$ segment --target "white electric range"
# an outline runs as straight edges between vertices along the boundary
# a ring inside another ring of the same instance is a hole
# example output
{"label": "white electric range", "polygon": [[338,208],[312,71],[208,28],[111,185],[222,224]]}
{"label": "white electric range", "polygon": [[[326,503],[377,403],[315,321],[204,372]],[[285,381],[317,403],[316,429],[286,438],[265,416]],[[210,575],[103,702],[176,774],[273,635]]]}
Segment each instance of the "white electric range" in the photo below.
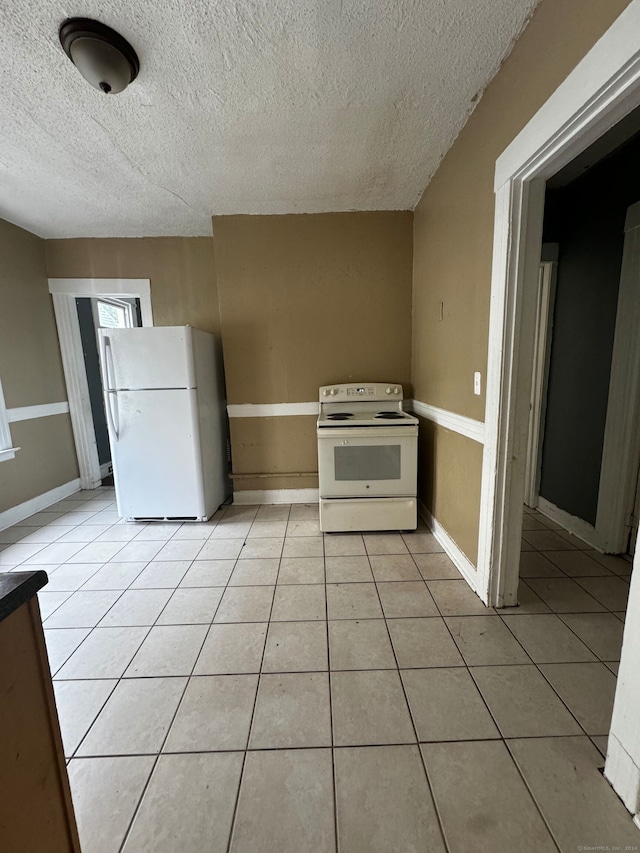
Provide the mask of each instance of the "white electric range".
{"label": "white electric range", "polygon": [[331,532],[416,529],[417,524],[417,453],[418,419],[403,410],[403,386],[384,383],[360,383],[320,387],[320,411],[317,424],[320,508],[320,526],[322,531]]}

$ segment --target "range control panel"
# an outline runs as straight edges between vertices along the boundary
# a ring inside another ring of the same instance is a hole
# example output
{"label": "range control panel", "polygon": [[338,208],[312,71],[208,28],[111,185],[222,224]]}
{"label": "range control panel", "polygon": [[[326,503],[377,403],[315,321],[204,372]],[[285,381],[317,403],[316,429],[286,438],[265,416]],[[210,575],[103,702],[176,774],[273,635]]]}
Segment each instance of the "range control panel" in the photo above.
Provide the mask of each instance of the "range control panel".
{"label": "range control panel", "polygon": [[403,400],[403,387],[394,383],[363,383],[361,384],[344,384],[324,386],[319,389],[319,396],[320,402],[350,402],[360,399],[367,401],[381,401],[386,399]]}
{"label": "range control panel", "polygon": [[374,386],[367,386],[365,387],[347,387],[347,396],[362,397],[372,397],[374,394]]}

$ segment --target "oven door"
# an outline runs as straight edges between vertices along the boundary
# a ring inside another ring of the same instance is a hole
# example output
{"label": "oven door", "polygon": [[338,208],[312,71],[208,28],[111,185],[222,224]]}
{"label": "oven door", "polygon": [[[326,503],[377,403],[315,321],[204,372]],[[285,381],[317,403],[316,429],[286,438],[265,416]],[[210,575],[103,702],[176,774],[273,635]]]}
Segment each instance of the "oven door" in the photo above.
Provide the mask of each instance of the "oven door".
{"label": "oven door", "polygon": [[324,498],[347,497],[365,497],[414,496],[416,492],[417,448],[417,428],[372,427],[363,429],[347,428],[342,429],[318,430],[319,482],[320,496]]}

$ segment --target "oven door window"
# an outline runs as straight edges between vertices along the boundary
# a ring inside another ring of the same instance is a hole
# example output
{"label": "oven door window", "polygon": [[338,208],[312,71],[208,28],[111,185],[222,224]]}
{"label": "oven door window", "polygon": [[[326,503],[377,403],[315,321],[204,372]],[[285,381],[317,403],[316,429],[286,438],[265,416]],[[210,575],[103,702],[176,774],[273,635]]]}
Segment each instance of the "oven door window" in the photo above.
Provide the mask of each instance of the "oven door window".
{"label": "oven door window", "polygon": [[334,451],[335,481],[370,481],[397,480],[401,479],[401,444],[335,446]]}

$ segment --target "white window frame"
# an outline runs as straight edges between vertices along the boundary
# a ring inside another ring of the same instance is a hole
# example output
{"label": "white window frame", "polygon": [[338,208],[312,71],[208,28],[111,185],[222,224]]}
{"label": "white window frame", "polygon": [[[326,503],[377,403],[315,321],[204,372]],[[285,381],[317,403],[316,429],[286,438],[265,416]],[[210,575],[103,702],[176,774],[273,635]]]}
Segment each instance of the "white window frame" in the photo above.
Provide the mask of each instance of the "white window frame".
{"label": "white window frame", "polygon": [[125,300],[103,295],[99,296],[92,300],[94,308],[94,318],[96,328],[101,328],[99,321],[99,303],[109,304],[124,310],[127,316],[127,328],[135,327],[134,306],[131,302]]}
{"label": "white window frame", "polygon": [[0,462],[13,459],[20,448],[13,446],[12,441],[9,423],[8,411],[6,406],[2,384],[0,379]]}

